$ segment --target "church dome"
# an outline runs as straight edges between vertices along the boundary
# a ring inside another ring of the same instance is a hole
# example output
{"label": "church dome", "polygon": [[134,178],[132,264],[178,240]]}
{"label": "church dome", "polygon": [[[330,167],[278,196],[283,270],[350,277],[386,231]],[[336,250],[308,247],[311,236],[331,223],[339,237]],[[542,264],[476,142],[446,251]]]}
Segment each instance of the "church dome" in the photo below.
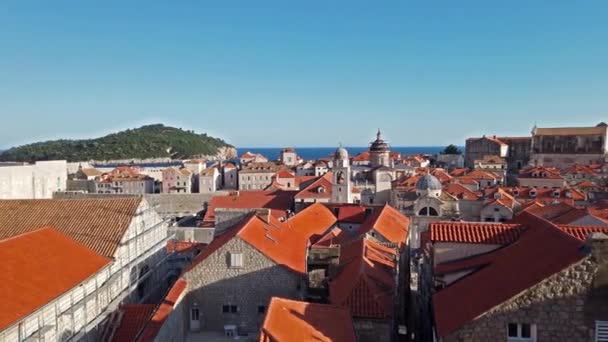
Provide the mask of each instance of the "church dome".
{"label": "church dome", "polygon": [[340,160],[347,160],[349,159],[347,150],[345,148],[341,147],[340,147],[336,150],[335,155],[335,159]]}
{"label": "church dome", "polygon": [[434,176],[429,174],[427,174],[423,176],[416,182],[415,186],[417,190],[440,190],[442,189],[442,185],[440,181]]}
{"label": "church dome", "polygon": [[386,152],[390,151],[390,148],[388,143],[383,140],[381,134],[380,130],[378,130],[377,135],[377,139],[370,144],[370,149],[369,147],[370,152]]}

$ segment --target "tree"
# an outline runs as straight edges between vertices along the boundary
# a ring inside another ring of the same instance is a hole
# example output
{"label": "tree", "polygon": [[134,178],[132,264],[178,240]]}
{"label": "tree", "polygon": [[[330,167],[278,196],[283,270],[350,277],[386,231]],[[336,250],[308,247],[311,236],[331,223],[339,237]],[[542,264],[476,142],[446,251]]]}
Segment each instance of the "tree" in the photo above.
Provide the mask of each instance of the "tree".
{"label": "tree", "polygon": [[461,154],[461,152],[458,148],[458,147],[452,144],[450,144],[443,150],[443,154]]}

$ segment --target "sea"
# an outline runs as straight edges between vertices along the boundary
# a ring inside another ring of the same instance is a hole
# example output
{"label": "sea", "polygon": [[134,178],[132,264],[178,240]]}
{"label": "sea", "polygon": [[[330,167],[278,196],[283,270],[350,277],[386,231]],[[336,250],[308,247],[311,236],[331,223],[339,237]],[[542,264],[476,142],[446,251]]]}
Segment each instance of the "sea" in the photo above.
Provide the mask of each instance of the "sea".
{"label": "sea", "polygon": [[[336,147],[294,147],[298,155],[305,160],[316,160],[320,158],[326,158],[331,156],[336,151]],[[424,154],[428,154],[432,155],[437,154],[445,148],[444,146],[422,146],[400,147],[391,146],[391,151],[398,152],[403,155]],[[280,152],[283,148],[277,148],[271,147],[264,148],[256,147],[237,147],[237,153],[239,156],[248,151],[254,153],[259,153],[271,160],[278,160]],[[345,147],[349,153],[349,156],[354,156],[364,151],[368,151],[369,147],[365,146],[366,147]],[[461,147],[458,147],[462,150],[465,150]]]}

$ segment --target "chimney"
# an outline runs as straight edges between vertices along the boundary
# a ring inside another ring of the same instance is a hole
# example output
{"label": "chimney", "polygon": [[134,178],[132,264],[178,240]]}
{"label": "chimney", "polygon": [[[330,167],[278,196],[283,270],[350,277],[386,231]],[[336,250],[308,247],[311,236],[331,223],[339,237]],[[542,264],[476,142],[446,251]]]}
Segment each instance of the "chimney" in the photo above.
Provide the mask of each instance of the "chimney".
{"label": "chimney", "polygon": [[589,251],[592,258],[598,263],[608,262],[608,235],[598,232],[587,234],[585,246],[588,251]]}

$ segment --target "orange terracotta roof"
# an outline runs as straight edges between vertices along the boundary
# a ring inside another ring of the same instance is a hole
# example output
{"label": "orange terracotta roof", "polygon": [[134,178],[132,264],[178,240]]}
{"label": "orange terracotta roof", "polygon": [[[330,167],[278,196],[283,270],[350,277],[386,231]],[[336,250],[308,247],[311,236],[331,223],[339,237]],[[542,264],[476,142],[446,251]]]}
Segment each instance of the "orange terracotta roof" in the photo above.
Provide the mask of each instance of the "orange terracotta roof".
{"label": "orange terracotta roof", "polygon": [[455,242],[464,243],[487,244],[507,245],[517,241],[525,228],[520,224],[509,224],[466,222],[440,221],[436,222],[432,222],[429,227],[431,242]]}
{"label": "orange terracotta roof", "polygon": [[444,337],[457,330],[467,323],[474,320],[481,315],[502,303],[525,291],[539,282],[581,260],[584,256],[579,252],[582,242],[565,233],[556,226],[547,221],[528,213],[524,213],[527,228],[522,234],[518,241],[489,254],[483,254],[477,257],[470,258],[467,262],[472,263],[478,258],[484,259],[482,264],[477,263],[479,269],[434,294],[433,299],[437,337]]}
{"label": "orange terracotta roof", "polygon": [[468,168],[458,168],[451,171],[450,174],[453,177],[459,177],[463,176],[470,171],[469,170]]}
{"label": "orange terracotta roof", "polygon": [[333,246],[342,244],[348,240],[349,236],[339,228],[334,228],[328,232],[311,246],[311,248],[325,248]]}
{"label": "orange terracotta roof", "polygon": [[396,287],[394,277],[396,266],[396,251],[369,240],[363,238],[341,246],[339,273],[329,284],[330,303],[348,308],[353,317],[379,319],[387,319],[393,316],[393,299],[395,295]]}
{"label": "orange terracotta roof", "polygon": [[187,286],[186,280],[179,278],[173,285],[163,300],[154,313],[151,319],[145,325],[144,329],[137,339],[140,342],[153,342],[165,321],[174,309],[177,302],[182,295]]}
{"label": "orange terracotta roof", "polygon": [[268,191],[260,190],[254,190],[250,191],[244,191],[234,192],[226,196],[214,196],[209,203],[208,209],[204,217],[205,221],[215,221],[215,209],[252,209],[263,208],[272,209],[273,214],[277,214],[281,217],[285,216],[285,212],[292,209],[293,201],[294,191],[273,190]]}
{"label": "orange terracotta roof", "polygon": [[461,177],[456,180],[457,183],[465,185],[475,185],[479,186],[479,183],[473,179],[463,178]]}
{"label": "orange terracotta roof", "polygon": [[398,211],[389,205],[384,205],[383,207],[378,209],[364,221],[360,228],[360,233],[366,233],[372,229],[373,229],[383,237],[393,243],[397,244],[401,247],[405,244],[408,236],[409,222],[409,218]]}
{"label": "orange terracotta roof", "polygon": [[364,152],[362,152],[352,158],[352,161],[370,161],[370,153],[366,151]]}
{"label": "orange terracotta roof", "polygon": [[350,205],[346,205],[338,207],[338,221],[348,223],[361,223],[365,220],[365,216],[366,208],[358,205],[354,206]]}
{"label": "orange terracotta roof", "polygon": [[45,227],[53,227],[70,238],[80,243],[101,255],[108,257],[113,257],[134,216],[137,209],[142,201],[142,197],[131,196],[133,197],[118,197],[99,199],[53,199],[31,200],[0,200],[0,239],[4,239]]}
{"label": "orange terracotta roof", "polygon": [[102,256],[64,235],[53,228],[42,228],[0,241],[0,272],[3,276],[0,286],[0,301],[2,308],[0,312],[0,331],[4,330],[88,279],[110,263],[111,259]]}
{"label": "orange terracotta roof", "polygon": [[442,184],[450,181],[454,178],[453,177],[443,170],[439,169],[433,169],[435,170],[431,171],[431,174],[437,178]]}
{"label": "orange terracotta roof", "polygon": [[[530,178],[551,179],[564,179],[560,174],[560,170],[553,168],[540,166],[536,166],[521,170],[518,175],[518,178]],[[539,175],[536,177],[532,176],[535,174]]]}
{"label": "orange terracotta roof", "polygon": [[252,214],[235,226],[217,237],[195,258],[189,270],[193,268],[226,243],[237,236],[251,245],[276,263],[300,273],[306,273],[306,258],[308,246],[312,240],[316,240],[336,224],[336,219],[332,212],[320,203],[315,203],[283,222],[277,220],[273,218],[271,222],[267,222]]}
{"label": "orange terracotta roof", "polygon": [[[313,182],[298,192],[295,196],[296,199],[303,198],[331,198],[332,192],[332,181],[333,173],[329,172],[321,176],[319,176],[316,181]],[[318,188],[324,188],[323,192],[319,192]]]}
{"label": "orange terracotta roof", "polygon": [[499,177],[491,173],[484,171],[479,170],[475,170],[465,175],[460,177],[459,180],[466,179],[470,179],[477,180],[475,179],[490,180],[498,180]]}
{"label": "orange terracotta roof", "polygon": [[166,248],[167,253],[183,253],[188,252],[194,250],[201,250],[207,244],[197,242],[179,241],[175,240],[167,241]]}
{"label": "orange terracotta roof", "polygon": [[579,219],[584,217],[588,215],[586,211],[575,207],[569,204],[565,203],[558,203],[554,204],[546,205],[542,207],[530,208],[526,211],[528,212],[552,222],[558,224],[568,224]]}
{"label": "orange terracotta roof", "polygon": [[286,170],[282,170],[278,172],[277,171],[276,176],[278,178],[295,178],[295,175],[290,172]]}
{"label": "orange terracotta roof", "polygon": [[122,313],[122,318],[120,324],[116,329],[112,338],[112,342],[134,341],[135,339],[143,329],[146,324],[150,319],[156,308],[156,304],[126,304],[119,309]]}
{"label": "orange terracotta roof", "polygon": [[592,233],[599,232],[603,233],[608,235],[608,226],[583,226],[561,225],[558,227],[568,234],[582,241],[585,241],[588,235]]}
{"label": "orange terracotta roof", "polygon": [[600,200],[592,202],[588,204],[587,209],[591,214],[597,217],[599,217],[605,220],[608,220],[608,199],[603,199],[605,200]]}
{"label": "orange terracotta roof", "polygon": [[260,342],[308,341],[329,342],[335,341],[346,342],[356,342],[356,336],[349,310],[338,306],[326,304],[316,304],[273,297],[270,302],[264,322],[261,329]]}
{"label": "orange terracotta roof", "polygon": [[575,164],[565,170],[564,169],[564,173],[569,174],[578,174],[593,175],[597,175],[597,172],[595,171],[589,166],[579,164]]}
{"label": "orange terracotta roof", "polygon": [[466,200],[477,200],[481,197],[476,193],[460,184],[456,183],[451,183],[446,185],[445,185],[443,190],[455,197],[459,199]]}

